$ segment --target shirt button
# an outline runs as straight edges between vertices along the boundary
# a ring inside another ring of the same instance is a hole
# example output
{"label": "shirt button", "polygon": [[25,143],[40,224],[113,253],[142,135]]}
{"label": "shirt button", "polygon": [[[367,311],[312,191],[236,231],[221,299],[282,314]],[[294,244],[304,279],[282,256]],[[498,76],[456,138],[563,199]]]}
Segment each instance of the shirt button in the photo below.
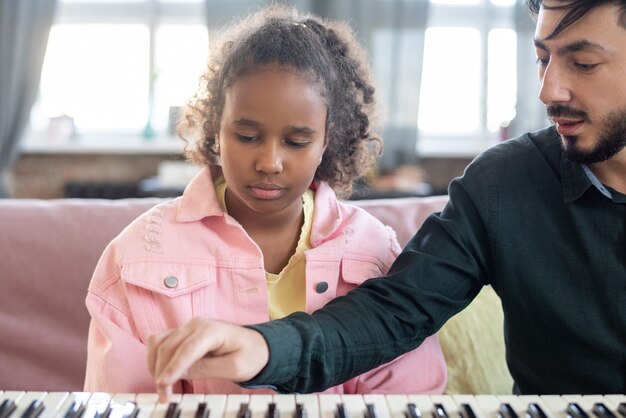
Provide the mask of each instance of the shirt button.
{"label": "shirt button", "polygon": [[164,280],[164,283],[166,287],[172,289],[172,288],[176,288],[178,284],[178,280],[177,277],[170,275],[171,276],[167,276]]}
{"label": "shirt button", "polygon": [[315,288],[316,292],[321,294],[322,293],[326,292],[328,289],[328,283],[326,282],[321,282],[317,283]]}

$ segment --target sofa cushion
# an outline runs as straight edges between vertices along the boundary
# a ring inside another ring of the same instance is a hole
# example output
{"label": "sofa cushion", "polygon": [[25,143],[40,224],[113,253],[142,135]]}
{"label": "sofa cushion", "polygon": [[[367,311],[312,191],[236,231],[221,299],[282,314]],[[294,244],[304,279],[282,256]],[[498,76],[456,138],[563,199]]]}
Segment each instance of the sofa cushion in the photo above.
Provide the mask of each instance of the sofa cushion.
{"label": "sofa cushion", "polygon": [[0,259],[2,288],[0,292],[0,355],[2,366],[0,377],[0,389],[49,390],[82,390],[86,357],[86,340],[89,318],[84,302],[88,285],[97,261],[107,243],[138,215],[156,203],[157,199],[97,200],[64,199],[60,200],[0,200]]}

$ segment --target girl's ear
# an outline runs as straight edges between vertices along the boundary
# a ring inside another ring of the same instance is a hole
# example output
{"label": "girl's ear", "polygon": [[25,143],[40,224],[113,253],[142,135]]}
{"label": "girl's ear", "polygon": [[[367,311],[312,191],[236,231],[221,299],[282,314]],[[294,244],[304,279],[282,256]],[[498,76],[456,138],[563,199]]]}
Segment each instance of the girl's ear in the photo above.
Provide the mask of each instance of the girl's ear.
{"label": "girl's ear", "polygon": [[219,155],[220,153],[220,143],[219,136],[216,135],[215,137],[214,144],[213,148],[215,153]]}
{"label": "girl's ear", "polygon": [[327,148],[327,143],[323,148],[317,165],[319,166],[323,160],[324,154]]}

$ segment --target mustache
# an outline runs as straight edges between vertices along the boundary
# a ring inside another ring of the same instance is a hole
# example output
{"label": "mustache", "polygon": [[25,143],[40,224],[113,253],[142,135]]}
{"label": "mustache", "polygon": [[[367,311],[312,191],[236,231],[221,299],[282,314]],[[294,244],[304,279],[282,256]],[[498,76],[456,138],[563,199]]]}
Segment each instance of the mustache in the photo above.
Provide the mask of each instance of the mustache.
{"label": "mustache", "polygon": [[582,110],[574,108],[569,106],[563,105],[548,105],[546,107],[547,115],[550,117],[569,117],[577,119],[581,119],[588,122],[589,120],[587,113]]}

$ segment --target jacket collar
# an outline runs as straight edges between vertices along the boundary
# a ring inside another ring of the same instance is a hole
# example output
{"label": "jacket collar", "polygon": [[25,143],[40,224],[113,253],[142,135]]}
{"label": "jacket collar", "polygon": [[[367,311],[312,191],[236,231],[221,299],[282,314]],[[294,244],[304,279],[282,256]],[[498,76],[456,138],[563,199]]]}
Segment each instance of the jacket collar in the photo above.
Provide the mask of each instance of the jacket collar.
{"label": "jacket collar", "polygon": [[[225,216],[219,202],[214,185],[214,177],[221,175],[220,167],[204,167],[190,182],[186,187],[183,193],[177,216],[177,222],[192,222],[201,220],[209,216]],[[311,185],[311,189],[315,192],[315,205],[311,236],[311,242],[315,247],[330,239],[334,238],[343,222],[343,218],[335,192],[326,182],[319,182]]]}
{"label": "jacket collar", "polygon": [[211,168],[205,166],[190,182],[186,187],[183,193],[177,216],[177,221],[182,222],[192,222],[200,220],[206,217],[218,215],[223,216],[224,213],[218,201],[213,181],[212,170],[214,175],[218,173],[219,168],[215,166],[215,169]]}
{"label": "jacket collar", "polygon": [[313,246],[317,246],[328,240],[333,238],[340,232],[339,228],[344,221],[335,192],[326,182],[318,182],[310,187],[315,191],[315,207],[311,235],[310,239]]}

